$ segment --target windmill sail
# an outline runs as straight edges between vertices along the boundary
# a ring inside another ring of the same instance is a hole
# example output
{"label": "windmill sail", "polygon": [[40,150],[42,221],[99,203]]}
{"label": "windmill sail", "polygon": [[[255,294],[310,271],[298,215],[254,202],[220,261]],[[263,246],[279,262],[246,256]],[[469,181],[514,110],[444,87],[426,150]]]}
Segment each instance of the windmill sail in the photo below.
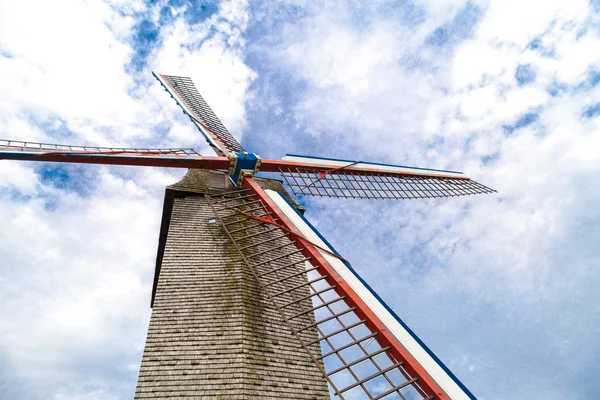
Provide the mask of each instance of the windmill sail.
{"label": "windmill sail", "polygon": [[14,140],[8,140],[0,139],[0,159],[30,161],[101,164],[120,165],[148,166],[186,168],[198,168],[227,169],[230,163],[229,159],[225,157],[207,157],[199,155],[193,148],[130,148],[89,146],[58,144],[53,144]]}
{"label": "windmill sail", "polygon": [[0,151],[27,152],[36,153],[65,152],[90,153],[116,153],[161,154],[184,155],[200,155],[192,148],[133,148],[111,147],[88,146],[82,145],[57,144],[43,143],[27,141],[0,139]]}
{"label": "windmill sail", "polygon": [[397,199],[429,198],[459,196],[495,192],[489,188],[470,179],[459,172],[410,167],[354,161],[292,155],[287,155],[280,161],[263,160],[261,170],[277,171],[282,174],[286,182],[295,194],[344,198]]}
{"label": "windmill sail", "polygon": [[197,90],[191,78],[159,74],[153,73],[154,75],[176,101],[183,110],[192,120],[205,137],[213,149],[220,155],[226,155],[232,152],[245,152],[245,150],[231,134],[218,118]]}
{"label": "windmill sail", "polygon": [[[421,342],[354,273],[350,267],[286,201],[278,192],[261,189],[253,179],[245,179],[244,184],[245,189],[219,195],[211,198],[211,205],[220,224],[244,261],[249,266],[258,282],[304,350],[321,371],[331,386],[334,395],[341,399],[365,398],[376,399],[475,399],[468,391]],[[308,330],[317,328],[318,339],[306,334]],[[297,267],[306,264],[306,271],[299,273]],[[306,299],[312,300],[312,305],[307,306]],[[300,295],[309,289],[310,295]],[[317,350],[320,343],[323,353]]]}

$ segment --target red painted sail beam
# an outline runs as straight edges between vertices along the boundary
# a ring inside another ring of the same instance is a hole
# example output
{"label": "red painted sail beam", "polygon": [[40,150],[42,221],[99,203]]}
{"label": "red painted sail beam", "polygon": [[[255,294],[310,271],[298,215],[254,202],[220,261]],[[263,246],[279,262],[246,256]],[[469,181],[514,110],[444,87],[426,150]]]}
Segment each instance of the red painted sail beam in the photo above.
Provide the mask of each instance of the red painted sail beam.
{"label": "red painted sail beam", "polygon": [[[51,151],[45,152],[33,151],[29,152],[17,151],[0,151],[0,160],[4,159],[33,161],[82,163],[119,165],[185,168],[228,169],[230,162],[229,157],[206,157],[202,156],[178,155],[169,156],[163,155],[120,152],[89,152]],[[300,168],[325,173],[331,172],[331,167],[307,165],[300,163],[278,160],[261,160],[260,171],[269,172],[281,172],[281,168]],[[359,171],[373,175],[390,175],[390,172],[384,172],[373,169],[363,169]],[[356,171],[352,165],[340,169],[346,171]],[[466,177],[452,177],[456,179],[470,179]],[[413,175],[409,173],[396,173],[400,175]],[[437,177],[433,173],[428,176]]]}
{"label": "red painted sail beam", "polygon": [[[419,363],[388,329],[385,325],[362,299],[338,273],[330,265],[323,257],[316,247],[309,242],[302,243],[298,242],[297,247],[304,250],[303,255],[310,258],[313,265],[317,264],[327,272],[327,281],[331,286],[335,286],[339,296],[345,296],[349,306],[356,308],[355,312],[359,318],[367,320],[367,326],[373,332],[379,332],[378,341],[382,347],[391,347],[390,353],[396,361],[403,361],[405,370],[412,376],[419,378],[419,386],[427,395],[436,397],[441,400],[450,400],[450,398]],[[288,218],[253,179],[248,177],[243,180],[243,187],[250,190],[260,198],[271,215],[277,218],[279,223],[299,237],[303,237],[302,233],[296,229],[295,225]]]}
{"label": "red painted sail beam", "polygon": [[226,157],[211,157],[183,155],[181,156],[173,155],[169,156],[163,155],[120,153],[116,154],[108,152],[104,153],[100,152],[95,153],[77,152],[32,152],[12,151],[10,152],[0,152],[0,159],[34,161],[76,163],[118,165],[182,168],[229,169],[230,159]]}

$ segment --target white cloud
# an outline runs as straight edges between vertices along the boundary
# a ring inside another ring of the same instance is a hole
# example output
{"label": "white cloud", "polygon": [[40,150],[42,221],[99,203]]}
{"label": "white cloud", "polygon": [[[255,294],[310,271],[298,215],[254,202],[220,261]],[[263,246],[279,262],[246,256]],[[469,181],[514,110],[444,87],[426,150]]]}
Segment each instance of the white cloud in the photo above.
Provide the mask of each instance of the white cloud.
{"label": "white cloud", "polygon": [[[71,378],[62,383],[56,381],[57,373],[64,377],[75,377],[81,368],[99,370],[106,359],[112,359],[114,371],[119,371],[140,354],[149,313],[148,305],[154,253],[147,250],[155,247],[160,213],[161,185],[157,185],[150,191],[141,191],[132,181],[116,183],[115,177],[105,172],[99,176],[98,191],[89,198],[56,193],[59,203],[55,211],[46,210],[44,198],[37,198],[20,205],[3,198],[1,216],[4,222],[0,248],[3,255],[1,307],[3,318],[0,328],[3,350],[14,374],[36,386],[39,392],[49,394],[69,383]],[[111,392],[109,382],[97,382]]]}
{"label": "white cloud", "polygon": [[31,169],[26,167],[21,164],[13,162],[2,162],[0,165],[0,189],[7,189],[12,190],[26,194],[34,194],[38,182],[38,178]]}
{"label": "white cloud", "polygon": [[127,27],[120,27],[118,34],[129,30],[134,19],[130,17],[121,17],[106,4],[65,1],[58,4],[43,2],[35,5],[37,12],[31,12],[32,5],[25,2],[3,2],[0,14],[0,47],[13,58],[2,58],[2,85],[4,93],[1,104],[3,110],[11,110],[19,118],[35,118],[42,121],[60,116],[74,132],[85,132],[84,140],[97,143],[105,140],[97,130],[98,126],[113,127],[119,130],[120,135],[132,134],[122,129],[140,117],[140,105],[128,96],[127,91],[132,85],[131,78],[124,73],[124,67],[129,61],[132,51],[123,43],[124,37],[117,37],[103,21],[109,20]]}
{"label": "white cloud", "polygon": [[578,0],[567,3],[559,0],[545,1],[527,1],[510,0],[506,1],[489,1],[485,17],[481,22],[478,29],[477,36],[485,41],[492,40],[497,43],[507,42],[523,48],[533,39],[543,33],[554,24],[561,26],[566,23],[575,24],[582,24],[590,14],[590,3],[584,0]]}

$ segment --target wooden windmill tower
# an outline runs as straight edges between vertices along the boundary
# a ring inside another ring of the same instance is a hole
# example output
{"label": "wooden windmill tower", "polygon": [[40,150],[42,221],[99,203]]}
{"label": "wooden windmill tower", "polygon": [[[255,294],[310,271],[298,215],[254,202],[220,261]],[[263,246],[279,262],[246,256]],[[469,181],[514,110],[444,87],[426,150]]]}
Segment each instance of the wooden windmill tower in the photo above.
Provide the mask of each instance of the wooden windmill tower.
{"label": "wooden windmill tower", "polygon": [[260,399],[401,399],[475,399],[469,391],[383,301],[304,217],[303,210],[286,192],[281,181],[256,177],[257,171],[278,173],[295,194],[335,197],[383,199],[428,198],[488,193],[494,191],[456,172],[353,161],[289,155],[280,160],[265,160],[245,150],[220,122],[188,78],[154,74],[188,116],[218,155],[214,157],[201,156],[192,149],[131,149],[54,145],[7,140],[0,141],[0,159],[190,168],[186,176],[166,190],[151,304],[153,308],[135,398]]}

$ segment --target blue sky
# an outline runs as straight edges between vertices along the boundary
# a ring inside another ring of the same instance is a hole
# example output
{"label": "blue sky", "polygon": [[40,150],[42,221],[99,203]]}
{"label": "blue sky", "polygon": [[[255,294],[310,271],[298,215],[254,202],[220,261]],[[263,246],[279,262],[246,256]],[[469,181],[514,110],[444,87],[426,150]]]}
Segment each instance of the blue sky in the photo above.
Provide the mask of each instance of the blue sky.
{"label": "blue sky", "polygon": [[[600,9],[597,1],[473,1],[331,2],[159,1],[147,3],[134,0],[38,2],[35,6],[11,0],[0,3],[0,137],[33,141],[116,146],[192,146],[207,155],[212,154],[194,128],[152,78],[151,70],[191,76],[218,115],[244,146],[265,157],[276,158],[291,153],[458,170],[498,190],[498,195],[436,200],[388,202],[302,198],[309,219],[366,280],[480,399],[587,399],[597,397],[600,350],[600,217],[598,213],[600,158]],[[1,161],[0,166],[0,370],[0,397],[19,399],[127,399],[133,394],[150,314],[149,301],[164,188],[181,177],[182,171],[149,168],[45,165]]]}

